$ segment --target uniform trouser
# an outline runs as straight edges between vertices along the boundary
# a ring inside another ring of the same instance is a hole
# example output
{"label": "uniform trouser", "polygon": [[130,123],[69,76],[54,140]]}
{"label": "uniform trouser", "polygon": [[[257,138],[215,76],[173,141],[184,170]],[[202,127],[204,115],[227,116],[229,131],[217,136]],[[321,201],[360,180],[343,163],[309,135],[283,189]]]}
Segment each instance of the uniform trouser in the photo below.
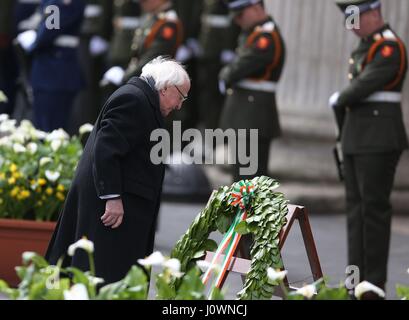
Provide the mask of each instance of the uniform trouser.
{"label": "uniform trouser", "polygon": [[384,287],[387,277],[387,265],[389,249],[392,208],[390,202],[390,196],[393,186],[395,171],[401,152],[391,152],[389,153],[382,153],[351,155],[344,155],[344,161],[345,179],[347,210],[348,260],[349,265],[355,265],[359,267],[360,275],[360,281],[366,280],[380,287]]}
{"label": "uniform trouser", "polygon": [[73,102],[77,92],[65,91],[52,91],[34,90],[34,101],[33,105],[34,117],[34,123],[37,129],[44,131],[49,132],[55,129],[63,128],[66,131],[71,112]]}

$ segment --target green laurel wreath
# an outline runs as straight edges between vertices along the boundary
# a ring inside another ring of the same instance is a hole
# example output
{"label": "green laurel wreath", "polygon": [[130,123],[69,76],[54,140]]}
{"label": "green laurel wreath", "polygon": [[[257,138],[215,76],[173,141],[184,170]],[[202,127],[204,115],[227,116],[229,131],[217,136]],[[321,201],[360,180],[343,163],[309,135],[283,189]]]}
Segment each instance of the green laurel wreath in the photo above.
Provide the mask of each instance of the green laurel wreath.
{"label": "green laurel wreath", "polygon": [[[288,210],[287,206],[288,202],[282,193],[273,191],[280,185],[277,181],[264,175],[245,182],[250,183],[255,187],[252,197],[248,200],[247,219],[236,226],[236,231],[241,234],[252,233],[254,241],[250,253],[252,259],[250,268],[241,291],[237,293],[237,298],[243,300],[270,299],[274,291],[274,284],[269,283],[267,275],[267,268],[282,269],[283,265],[279,248],[279,234],[286,221],[286,217]],[[227,231],[235,216],[237,209],[231,205],[232,195],[239,182],[229,187],[225,186],[213,192],[206,206],[197,216],[187,231],[176,244],[171,253],[171,257],[179,259],[181,263],[181,271],[185,272],[195,266],[195,261],[203,257],[206,251],[215,251],[218,245],[214,240],[208,239],[210,233],[217,230],[223,234]]]}

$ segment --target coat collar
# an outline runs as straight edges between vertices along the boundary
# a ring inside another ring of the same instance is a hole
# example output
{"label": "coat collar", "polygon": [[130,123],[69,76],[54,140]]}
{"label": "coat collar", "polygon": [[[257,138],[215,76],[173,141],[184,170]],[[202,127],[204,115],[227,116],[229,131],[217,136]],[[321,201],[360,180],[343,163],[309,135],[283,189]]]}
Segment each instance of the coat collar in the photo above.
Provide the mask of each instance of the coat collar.
{"label": "coat collar", "polygon": [[140,89],[144,94],[147,98],[150,103],[151,106],[154,110],[155,116],[161,127],[164,127],[164,120],[162,115],[160,111],[160,107],[159,96],[157,91],[154,87],[154,83],[150,84],[145,80],[139,77],[133,77],[127,82],[130,84],[134,85]]}

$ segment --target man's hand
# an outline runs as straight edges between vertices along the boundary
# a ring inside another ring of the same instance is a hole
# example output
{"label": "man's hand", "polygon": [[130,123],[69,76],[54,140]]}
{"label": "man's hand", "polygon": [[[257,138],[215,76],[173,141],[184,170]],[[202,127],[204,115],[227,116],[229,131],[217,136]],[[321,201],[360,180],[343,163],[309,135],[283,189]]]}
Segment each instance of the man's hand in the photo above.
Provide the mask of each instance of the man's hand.
{"label": "man's hand", "polygon": [[124,78],[125,72],[125,70],[118,66],[113,66],[115,67],[111,67],[108,71],[106,71],[100,84],[103,86],[107,85],[111,83],[117,86],[121,85],[122,82]]}
{"label": "man's hand", "polygon": [[103,223],[106,227],[112,226],[113,229],[119,227],[121,224],[123,219],[124,211],[123,206],[122,199],[116,199],[112,200],[107,200],[106,203],[106,207],[105,212],[101,219]]}
{"label": "man's hand", "polygon": [[28,51],[30,48],[34,43],[37,37],[37,34],[35,30],[28,30],[26,31],[21,33],[17,36],[16,40],[25,51]]}

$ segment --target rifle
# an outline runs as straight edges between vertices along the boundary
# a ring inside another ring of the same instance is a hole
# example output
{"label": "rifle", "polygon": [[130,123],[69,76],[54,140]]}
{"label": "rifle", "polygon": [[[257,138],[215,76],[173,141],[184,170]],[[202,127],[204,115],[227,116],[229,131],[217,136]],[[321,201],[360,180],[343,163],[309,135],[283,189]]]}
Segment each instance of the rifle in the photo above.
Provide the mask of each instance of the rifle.
{"label": "rifle", "polygon": [[337,125],[336,130],[337,135],[335,147],[334,145],[333,149],[333,153],[338,172],[338,174],[340,181],[344,181],[344,169],[343,156],[341,144],[341,135],[342,127],[344,122],[345,114],[345,109],[337,108],[331,108],[333,109],[336,122]]}

